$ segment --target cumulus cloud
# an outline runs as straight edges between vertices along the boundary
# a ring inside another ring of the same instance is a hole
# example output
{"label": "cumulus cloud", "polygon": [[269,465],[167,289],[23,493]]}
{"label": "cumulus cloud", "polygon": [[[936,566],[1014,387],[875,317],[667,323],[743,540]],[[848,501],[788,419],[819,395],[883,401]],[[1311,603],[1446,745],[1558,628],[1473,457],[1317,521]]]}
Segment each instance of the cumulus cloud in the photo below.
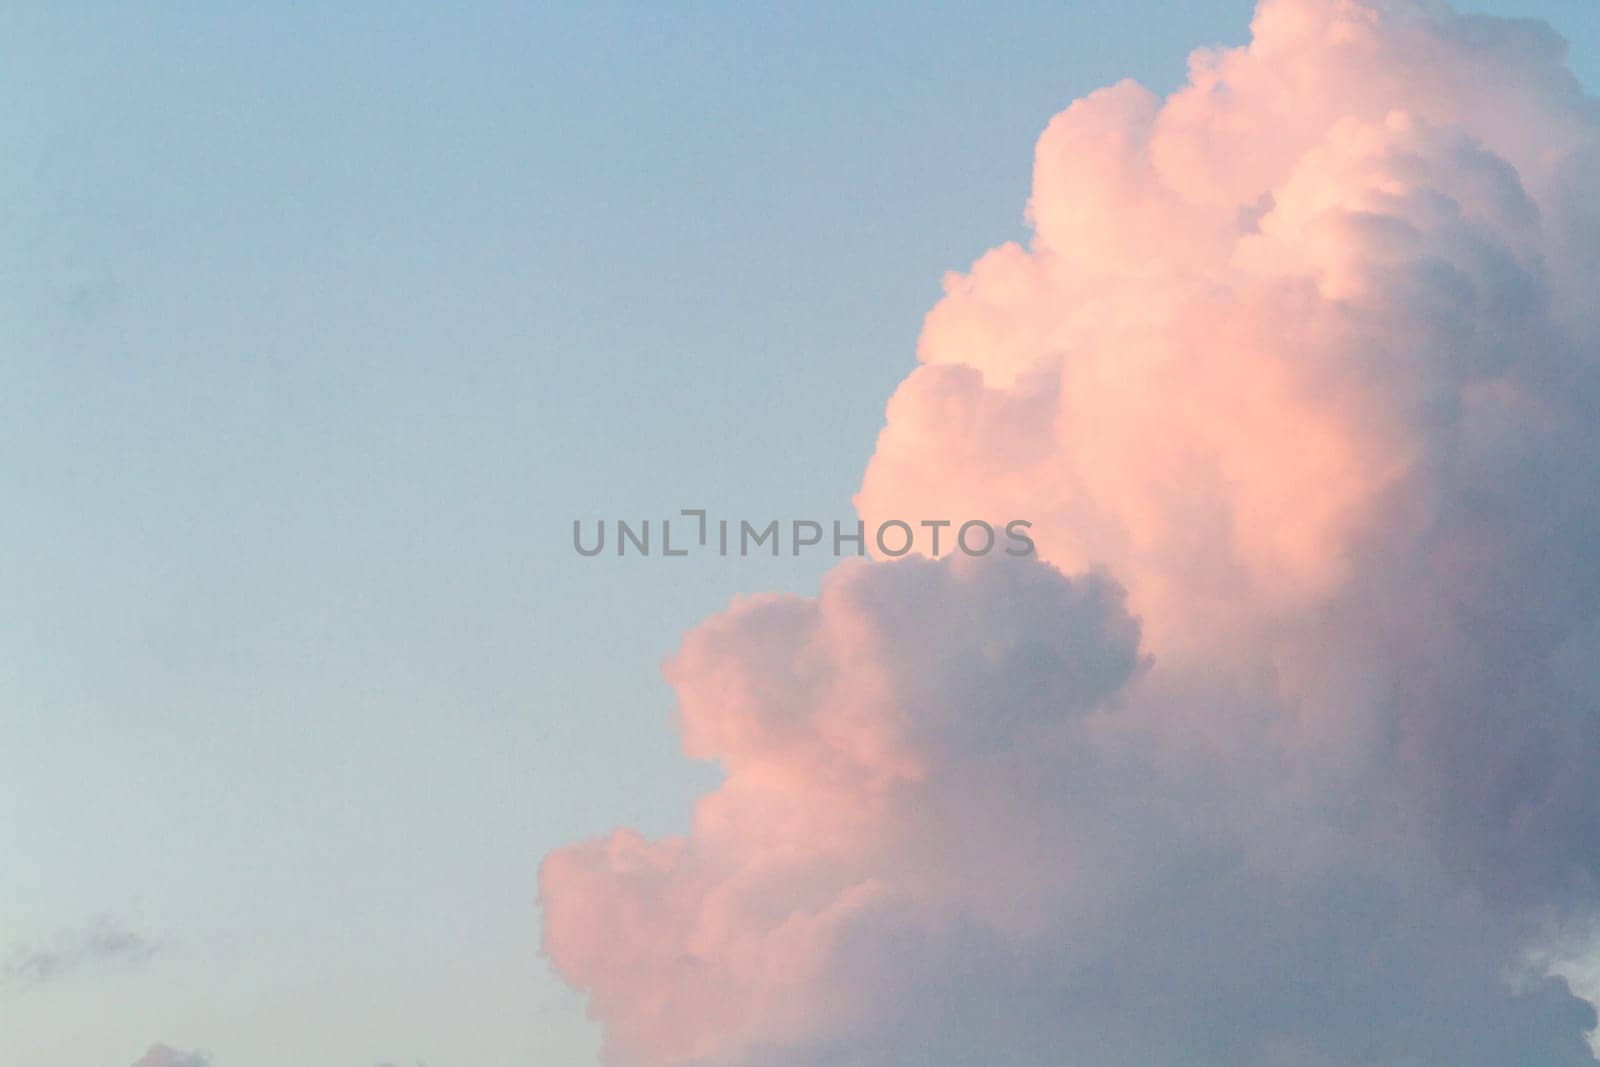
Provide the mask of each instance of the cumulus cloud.
{"label": "cumulus cloud", "polygon": [[[563,975],[590,994],[615,1062],[678,1064],[1216,1063],[1584,1063],[1589,1010],[1550,980],[1512,989],[1500,973],[1516,947],[1515,930],[1423,857],[1403,826],[1365,826],[1361,811],[1328,813],[1283,769],[1241,765],[1232,781],[1205,755],[1185,759],[1147,744],[1144,701],[1162,705],[1172,694],[1143,692],[1154,674],[1116,584],[1101,574],[1069,579],[1042,562],[957,559],[845,565],[828,577],[818,598],[762,597],[742,602],[692,633],[668,668],[691,755],[722,760],[729,778],[699,805],[688,837],[651,842],[630,831],[552,854],[543,868],[547,952]],[[1417,1022],[1447,1011],[1449,1024]]]}
{"label": "cumulus cloud", "polygon": [[1256,677],[1317,746],[1387,733],[1394,788],[1438,826],[1456,862],[1497,894],[1593,893],[1600,870],[1600,793],[1588,780],[1600,750],[1595,721],[1600,505],[1595,492],[1600,335],[1589,267],[1600,253],[1600,115],[1559,64],[1560,40],[1536,25],[1459,17],[1431,4],[1271,0],[1259,9],[1249,47],[1194,56],[1190,84],[1163,103],[1130,82],[1093,94],[1053,119],[1039,143],[1032,201],[1033,247],[1004,246],[981,259],[928,316],[917,369],[898,390],[857,500],[863,513],[1029,513],[1042,554],[1068,570],[1104,565],[1126,585],[1158,659],[1169,668]]}
{"label": "cumulus cloud", "polygon": [[1593,967],[1582,960],[1600,914],[1600,425],[1600,308],[1591,295],[1600,252],[1600,110],[1561,65],[1561,40],[1541,25],[1461,16],[1422,0],[1264,0],[1247,47],[1196,52],[1187,85],[1163,101],[1130,81],[1091,94],[1051,120],[1036,149],[1029,246],[1003,245],[945,283],[856,496],[863,517],[1031,518],[1041,561],[910,560],[842,566],[815,597],[744,600],[691,633],[669,668],[688,752],[727,769],[685,836],[650,842],[629,831],[552,853],[541,872],[546,951],[559,973],[588,994],[614,1063],[653,1065],[1414,1065],[1591,1064]]}
{"label": "cumulus cloud", "polygon": [[150,1048],[132,1067],[209,1067],[211,1060],[208,1055],[195,1051],[183,1051],[158,1043]]}
{"label": "cumulus cloud", "polygon": [[84,969],[104,965],[140,965],[151,959],[158,952],[158,945],[142,934],[107,917],[102,917],[80,929],[62,930],[45,942],[21,942],[10,947],[0,967],[0,984],[23,987],[39,985]]}

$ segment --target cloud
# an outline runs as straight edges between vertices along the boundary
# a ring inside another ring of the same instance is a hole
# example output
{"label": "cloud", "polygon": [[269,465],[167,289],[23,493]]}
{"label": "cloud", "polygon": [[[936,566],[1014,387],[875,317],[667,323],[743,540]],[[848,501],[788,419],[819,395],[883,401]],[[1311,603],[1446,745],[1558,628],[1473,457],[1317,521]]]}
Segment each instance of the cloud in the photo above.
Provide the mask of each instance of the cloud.
{"label": "cloud", "polygon": [[207,1054],[195,1051],[183,1051],[158,1043],[150,1048],[132,1067],[209,1067],[211,1060]]}
{"label": "cloud", "polygon": [[[1273,0],[1261,6],[1248,48],[1195,54],[1190,85],[1163,102],[1130,82],[1093,94],[1054,118],[1038,144],[1031,249],[1007,245],[983,257],[928,316],[916,370],[899,389],[857,499],[869,522],[890,514],[1028,514],[1043,556],[1068,570],[1102,565],[1123,582],[1165,669],[1258,678],[1305,745],[1345,744],[1392,765],[1393,801],[1436,823],[1441,847],[1488,892],[1541,900],[1551,892],[1591,898],[1600,874],[1600,793],[1588,780],[1600,752],[1596,723],[1600,508],[1594,477],[1600,446],[1591,414],[1600,398],[1600,327],[1590,285],[1600,249],[1600,114],[1559,64],[1560,41],[1538,25],[1458,17],[1432,4]],[[1395,742],[1384,750],[1366,746],[1374,731]]]}
{"label": "cloud", "polygon": [[130,929],[107,917],[101,917],[80,930],[61,930],[47,943],[18,942],[9,949],[0,968],[0,984],[18,987],[28,987],[43,984],[83,970],[105,965],[137,966],[148,962],[159,950],[159,946],[137,931]]}
{"label": "cloud", "polygon": [[1128,81],[1082,98],[1051,121],[1037,144],[1029,246],[1005,244],[947,282],[919,340],[919,366],[895,392],[856,502],[869,525],[891,518],[1030,518],[1042,560],[849,563],[816,596],[745,599],[691,633],[668,668],[688,754],[721,762],[727,780],[699,804],[687,835],[652,842],[629,830],[552,853],[540,874],[546,951],[557,971],[588,995],[612,1063],[717,1067],[817,1064],[1354,1067],[1592,1064],[1592,968],[1580,961],[1600,914],[1600,406],[1600,200],[1600,110],[1561,65],[1561,40],[1538,24],[1462,16],[1421,0],[1265,0],[1246,47],[1195,53],[1188,85],[1164,101]]}
{"label": "cloud", "polygon": [[[958,559],[846,565],[829,576],[817,600],[767,596],[742,602],[692,633],[669,666],[691,755],[722,760],[728,780],[698,807],[690,835],[652,843],[629,831],[552,854],[542,869],[547,954],[607,1023],[608,1053],[614,1062],[722,1064],[1171,1063],[1584,1063],[1589,1010],[1551,981],[1515,993],[1498,973],[1516,944],[1511,927],[1427,860],[1405,860],[1416,844],[1401,827],[1340,827],[1286,808],[1316,805],[1280,773],[1242,765],[1231,781],[1205,753],[1186,760],[1146,743],[1148,664],[1117,586],[1101,574],[1069,579],[1043,563]],[[1257,788],[1272,797],[1273,811],[1248,812]],[[1449,1020],[1413,1031],[1443,1010]]]}

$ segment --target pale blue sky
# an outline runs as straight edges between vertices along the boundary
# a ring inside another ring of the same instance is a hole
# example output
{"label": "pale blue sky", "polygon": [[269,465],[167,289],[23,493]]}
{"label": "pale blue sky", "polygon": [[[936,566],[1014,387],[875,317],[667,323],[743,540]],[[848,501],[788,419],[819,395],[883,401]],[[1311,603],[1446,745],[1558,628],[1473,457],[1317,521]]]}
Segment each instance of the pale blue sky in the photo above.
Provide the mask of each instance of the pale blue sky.
{"label": "pale blue sky", "polygon": [[[217,1067],[440,1065],[564,1067],[594,1063],[595,1032],[538,958],[535,868],[548,848],[628,823],[651,833],[678,828],[713,773],[680,757],[657,667],[685,629],[740,591],[811,588],[825,561],[582,560],[569,547],[573,517],[656,516],[699,504],[727,515],[844,518],[891,388],[912,364],[915,333],[944,272],[1021,233],[1033,139],[1073,97],[1126,75],[1171,90],[1193,45],[1243,40],[1249,2],[1109,2],[976,8],[706,7],[451,11],[400,5],[6,5],[0,12],[0,692],[0,1064],[123,1067],[156,1041],[211,1050]],[[1472,9],[1546,17],[1572,41],[1575,70],[1600,85],[1600,6],[1585,0],[1482,0]]]}

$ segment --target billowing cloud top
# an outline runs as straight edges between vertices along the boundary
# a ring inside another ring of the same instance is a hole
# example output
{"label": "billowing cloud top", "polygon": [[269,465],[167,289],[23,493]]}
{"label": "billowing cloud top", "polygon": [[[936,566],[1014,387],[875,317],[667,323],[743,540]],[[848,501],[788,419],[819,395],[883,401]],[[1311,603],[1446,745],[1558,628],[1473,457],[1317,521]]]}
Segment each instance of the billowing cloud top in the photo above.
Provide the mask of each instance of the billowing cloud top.
{"label": "billowing cloud top", "polygon": [[720,760],[729,773],[684,838],[650,842],[628,832],[552,854],[542,872],[546,952],[604,1022],[612,1061],[648,1065],[916,1064],[1187,1065],[1588,1065],[1593,1010],[1535,963],[1578,954],[1600,918],[1600,448],[1592,412],[1600,410],[1600,112],[1561,65],[1561,41],[1538,25],[1473,18],[1408,0],[1265,0],[1247,47],[1194,55],[1189,85],[1164,101],[1128,82],[1091,94],[1051,120],[1036,150],[1030,246],[1002,245],[956,276],[924,325],[918,368],[898,389],[856,502],[865,519],[1028,516],[1043,561],[908,561],[843,566],[815,598],[744,601],[692,633],[669,669],[690,754]]}

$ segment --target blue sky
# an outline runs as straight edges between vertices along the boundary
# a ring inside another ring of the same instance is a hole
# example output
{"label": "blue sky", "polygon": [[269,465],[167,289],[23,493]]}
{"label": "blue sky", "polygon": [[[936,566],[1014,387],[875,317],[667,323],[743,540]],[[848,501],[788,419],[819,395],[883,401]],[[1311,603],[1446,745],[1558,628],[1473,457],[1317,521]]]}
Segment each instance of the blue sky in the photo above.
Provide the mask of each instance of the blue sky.
{"label": "blue sky", "polygon": [[[742,591],[813,588],[825,560],[579,560],[568,541],[573,518],[656,517],[693,505],[747,517],[845,517],[890,391],[912,364],[916,332],[943,274],[1022,230],[1032,143],[1050,116],[1080,94],[1129,75],[1162,92],[1180,83],[1191,46],[1243,40],[1250,4],[1123,2],[964,8],[475,8],[471,13],[385,5],[116,8],[7,5],[0,24],[0,547],[0,968],[0,1061],[42,1067],[130,1063],[155,1041],[211,1050],[219,1067],[400,1063],[563,1066],[593,1062],[596,1033],[538,957],[535,869],[548,848],[626,824],[654,833],[677,829],[715,773],[681,758],[658,665],[685,629]],[[1600,10],[1585,0],[1495,1],[1471,9],[1547,18],[1573,42],[1572,65],[1591,89],[1600,83]],[[48,978],[6,960],[56,959]],[[145,948],[106,948],[111,928]]]}

